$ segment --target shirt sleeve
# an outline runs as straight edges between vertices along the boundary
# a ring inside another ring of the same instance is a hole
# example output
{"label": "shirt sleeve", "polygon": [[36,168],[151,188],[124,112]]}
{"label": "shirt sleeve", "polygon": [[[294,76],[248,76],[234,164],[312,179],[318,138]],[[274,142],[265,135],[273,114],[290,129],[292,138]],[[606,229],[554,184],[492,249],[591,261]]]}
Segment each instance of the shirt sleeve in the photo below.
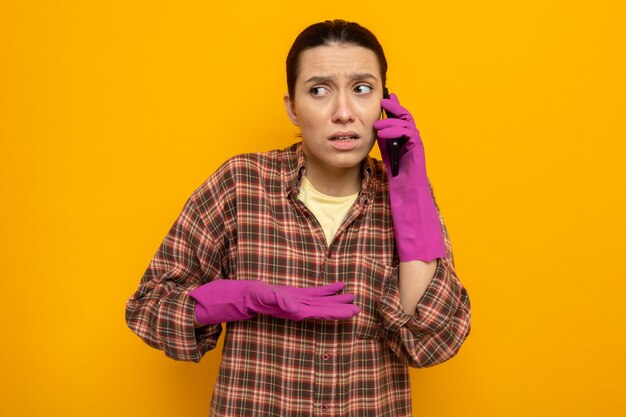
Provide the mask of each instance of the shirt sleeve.
{"label": "shirt sleeve", "polygon": [[441,215],[439,215],[443,231],[447,254],[445,258],[439,258],[434,276],[419,302],[414,315],[406,314],[400,305],[397,267],[396,272],[386,284],[378,307],[383,323],[382,333],[390,347],[405,364],[414,367],[427,367],[441,363],[455,356],[470,332],[471,324],[471,312],[468,294],[458,278],[454,268],[454,261],[449,236]]}
{"label": "shirt sleeve", "polygon": [[[207,351],[215,348],[222,329],[220,324],[206,326],[195,329],[193,324],[195,301],[188,295],[190,291],[209,281],[222,278],[228,268],[225,253],[227,245],[219,242],[228,242],[227,237],[222,236],[228,228],[224,219],[227,210],[228,193],[220,189],[219,182],[216,178],[208,181],[191,196],[163,241],[142,278],[138,289],[126,303],[126,321],[131,330],[150,346],[164,351],[167,356],[177,360],[198,362]],[[221,194],[224,198],[214,198]]]}

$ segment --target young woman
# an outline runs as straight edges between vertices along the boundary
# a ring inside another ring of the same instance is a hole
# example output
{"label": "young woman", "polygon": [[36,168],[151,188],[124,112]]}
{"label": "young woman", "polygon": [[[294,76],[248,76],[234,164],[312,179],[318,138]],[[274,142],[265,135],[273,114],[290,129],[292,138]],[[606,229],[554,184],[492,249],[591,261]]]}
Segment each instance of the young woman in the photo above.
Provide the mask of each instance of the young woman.
{"label": "young woman", "polygon": [[[145,342],[177,360],[199,361],[205,352],[215,347],[222,330],[221,323],[227,323],[221,367],[212,398],[211,416],[411,416],[411,396],[407,366],[428,367],[453,357],[470,332],[470,306],[468,296],[455,273],[449,240],[426,175],[422,140],[409,112],[401,106],[395,94],[383,99],[387,66],[383,50],[373,33],[355,23],[336,20],[311,25],[296,38],[287,58],[288,93],[284,99],[289,118],[301,131],[302,141],[282,150],[232,157],[193,193],[147,269],[137,292],[127,301],[126,322]],[[399,171],[393,171],[392,140],[399,145]],[[377,140],[384,160],[379,162],[367,156]],[[381,118],[382,109],[394,117]]]}

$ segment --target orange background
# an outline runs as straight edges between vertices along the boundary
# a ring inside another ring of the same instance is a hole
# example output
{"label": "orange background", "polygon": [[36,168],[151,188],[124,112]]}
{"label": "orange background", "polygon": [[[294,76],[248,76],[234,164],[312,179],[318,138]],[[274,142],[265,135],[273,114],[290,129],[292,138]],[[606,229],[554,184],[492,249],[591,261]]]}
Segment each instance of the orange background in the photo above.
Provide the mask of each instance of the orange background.
{"label": "orange background", "polygon": [[294,141],[296,131],[283,112],[282,96],[285,90],[284,60],[292,40],[309,23],[337,17],[358,21],[375,32],[386,49],[390,65],[388,85],[414,114],[426,145],[430,177],[453,240],[458,272],[471,294],[474,318],[473,332],[457,357],[439,367],[412,371],[415,415],[435,417],[626,416],[624,294],[625,206],[626,18],[622,1],[528,0],[520,3],[489,0],[437,2],[326,1],[281,3],[125,1],[0,1],[0,151],[2,240],[1,364],[0,414],[4,416],[206,416],[220,356],[218,351],[209,352],[200,364],[177,363],[145,345],[124,326],[124,305],[189,194],[227,158],[236,153],[285,147]]}

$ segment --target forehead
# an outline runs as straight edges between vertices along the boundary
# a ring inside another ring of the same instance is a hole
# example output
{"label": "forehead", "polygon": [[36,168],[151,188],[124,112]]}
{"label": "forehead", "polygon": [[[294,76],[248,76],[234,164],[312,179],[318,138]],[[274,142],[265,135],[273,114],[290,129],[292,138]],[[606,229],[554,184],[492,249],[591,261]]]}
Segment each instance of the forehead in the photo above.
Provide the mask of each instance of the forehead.
{"label": "forehead", "polygon": [[381,77],[378,59],[375,53],[369,49],[359,46],[348,44],[334,44],[315,47],[302,52],[299,61],[298,81],[302,81],[307,79],[312,76],[332,76],[337,77],[348,76],[355,73],[370,73],[380,80]]}

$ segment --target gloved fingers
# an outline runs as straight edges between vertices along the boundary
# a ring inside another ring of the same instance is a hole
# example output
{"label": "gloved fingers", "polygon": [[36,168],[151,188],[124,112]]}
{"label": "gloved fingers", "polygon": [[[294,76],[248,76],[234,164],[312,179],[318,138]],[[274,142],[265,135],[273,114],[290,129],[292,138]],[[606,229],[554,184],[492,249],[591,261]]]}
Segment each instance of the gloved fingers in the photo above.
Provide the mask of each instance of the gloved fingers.
{"label": "gloved fingers", "polygon": [[414,131],[406,127],[397,127],[393,126],[395,127],[390,127],[379,130],[377,136],[381,139],[394,139],[403,137],[410,138],[416,136]]}
{"label": "gloved fingers", "polygon": [[350,304],[354,302],[354,294],[338,294],[336,295],[307,297],[303,299],[298,300],[300,303],[308,305],[317,305],[322,306],[330,304]]}
{"label": "gloved fingers", "polygon": [[303,306],[297,314],[296,316],[302,319],[308,318],[313,319],[336,320],[350,318],[360,313],[360,308],[353,304],[326,304],[322,306],[312,305]]}
{"label": "gloved fingers", "polygon": [[389,128],[398,127],[408,127],[411,125],[410,122],[405,120],[392,118],[387,118],[383,119],[379,119],[374,123],[373,127],[378,130]]}
{"label": "gloved fingers", "polygon": [[407,109],[400,105],[399,101],[396,95],[392,93],[389,99],[381,99],[381,107],[388,112],[392,114],[397,118],[408,120],[412,120],[412,115]]}
{"label": "gloved fingers", "polygon": [[336,282],[329,284],[315,287],[295,288],[291,289],[297,296],[308,297],[322,297],[332,295],[342,290],[346,285],[342,282]]}

